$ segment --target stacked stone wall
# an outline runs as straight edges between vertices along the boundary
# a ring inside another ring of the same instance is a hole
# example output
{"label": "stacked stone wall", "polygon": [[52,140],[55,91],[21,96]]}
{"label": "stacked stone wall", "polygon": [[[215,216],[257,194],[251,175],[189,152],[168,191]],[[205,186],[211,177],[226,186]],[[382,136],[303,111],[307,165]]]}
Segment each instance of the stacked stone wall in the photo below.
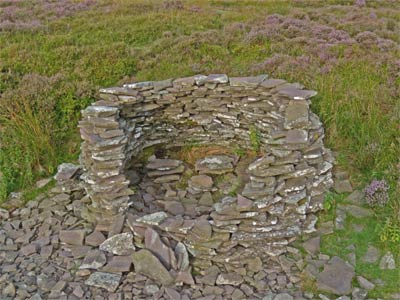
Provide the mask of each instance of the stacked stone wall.
{"label": "stacked stone wall", "polygon": [[153,145],[181,146],[190,143],[220,145],[232,148],[257,148],[259,156],[246,167],[250,179],[236,197],[223,197],[215,203],[207,221],[216,235],[227,235],[224,246],[214,250],[208,241],[193,237],[188,230],[182,238],[186,238],[186,245],[192,254],[199,253],[205,257],[212,256],[218,261],[217,251],[226,252],[238,245],[243,245],[242,251],[235,254],[238,260],[251,245],[253,250],[248,255],[269,256],[271,247],[285,245],[302,232],[313,232],[317,217],[313,214],[322,208],[324,194],[332,184],[331,170],[333,160],[331,152],[323,146],[324,131],[321,121],[310,109],[310,100],[317,92],[303,89],[302,85],[277,79],[267,79],[266,75],[251,77],[229,77],[223,74],[213,74],[208,76],[200,75],[178,79],[128,84],[121,87],[100,89],[100,99],[82,112],[83,117],[79,125],[83,141],[81,159],[86,172],[84,177],[91,200],[90,214],[100,220],[111,218],[127,210],[133,192],[126,174],[129,162],[146,148]]}

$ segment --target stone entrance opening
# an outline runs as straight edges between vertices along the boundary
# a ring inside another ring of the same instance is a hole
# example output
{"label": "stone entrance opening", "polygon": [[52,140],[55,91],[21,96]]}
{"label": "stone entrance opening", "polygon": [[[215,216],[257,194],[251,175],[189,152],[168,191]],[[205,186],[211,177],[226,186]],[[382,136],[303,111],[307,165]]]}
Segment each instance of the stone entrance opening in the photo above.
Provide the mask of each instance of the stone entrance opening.
{"label": "stone entrance opening", "polygon": [[[121,88],[100,89],[100,99],[84,111],[80,127],[83,140],[81,160],[85,170],[86,189],[93,203],[86,212],[87,217],[98,222],[110,221],[124,214],[135,236],[136,244],[155,253],[165,268],[176,271],[176,278],[185,283],[190,283],[189,252],[192,259],[191,266],[203,270],[215,266],[227,274],[237,268],[251,268],[252,262],[273,264],[270,260],[286,251],[286,246],[300,234],[312,232],[316,221],[315,212],[322,208],[324,194],[332,184],[331,172],[332,155],[323,145],[323,125],[309,107],[314,91],[305,90],[298,82],[293,84],[277,79],[267,79],[265,75],[250,77],[231,77],[221,74],[205,75],[169,80],[128,84]],[[190,161],[184,158],[185,151],[192,156]],[[235,278],[220,278],[235,282]]]}

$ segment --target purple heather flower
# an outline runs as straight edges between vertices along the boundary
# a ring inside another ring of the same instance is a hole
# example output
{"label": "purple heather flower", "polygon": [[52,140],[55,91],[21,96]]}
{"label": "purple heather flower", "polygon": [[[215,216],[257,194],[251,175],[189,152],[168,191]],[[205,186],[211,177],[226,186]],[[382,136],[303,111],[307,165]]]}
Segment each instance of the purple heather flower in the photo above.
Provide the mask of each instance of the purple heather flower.
{"label": "purple heather flower", "polygon": [[388,193],[389,187],[385,180],[378,180],[374,179],[368,186],[366,186],[364,190],[366,201],[369,205],[374,206],[384,206],[388,201]]}
{"label": "purple heather flower", "polygon": [[366,0],[355,0],[354,2],[354,6],[355,5],[359,7],[367,6],[366,5]]}

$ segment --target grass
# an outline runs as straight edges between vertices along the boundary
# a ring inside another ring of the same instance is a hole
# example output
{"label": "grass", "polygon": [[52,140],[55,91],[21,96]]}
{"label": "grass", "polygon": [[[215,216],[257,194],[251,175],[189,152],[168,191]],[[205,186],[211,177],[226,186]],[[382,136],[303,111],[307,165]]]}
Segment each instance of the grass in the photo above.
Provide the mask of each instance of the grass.
{"label": "grass", "polygon": [[[226,73],[232,76],[244,76],[266,73],[273,77],[299,82],[319,93],[313,100],[312,108],[322,118],[326,131],[326,144],[338,153],[339,167],[349,172],[354,186],[361,188],[374,178],[386,180],[390,186],[390,204],[385,208],[376,210],[377,217],[368,220],[367,235],[358,235],[349,228],[349,232],[338,232],[325,242],[327,250],[341,251],[335,246],[335,238],[355,240],[361,252],[368,239],[382,249],[393,249],[395,244],[389,240],[381,241],[382,232],[391,232],[390,226],[383,227],[386,221],[396,228],[400,213],[398,177],[400,98],[400,54],[399,50],[400,10],[391,1],[383,2],[367,1],[367,7],[356,7],[351,0],[307,1],[207,1],[193,0],[185,1],[183,7],[169,5],[164,1],[101,0],[82,9],[71,9],[54,18],[55,10],[48,11],[42,2],[26,0],[17,4],[19,11],[11,30],[1,26],[8,20],[3,10],[7,3],[0,6],[0,202],[5,200],[11,191],[29,189],[37,179],[52,175],[60,162],[78,160],[80,140],[76,125],[80,117],[80,110],[96,99],[98,87],[117,85],[136,80],[154,80],[191,75],[198,73]],[[393,275],[376,273],[376,265],[369,274],[386,278],[389,288],[394,285]],[[360,264],[358,272],[369,268]],[[376,295],[385,290],[377,289]]]}
{"label": "grass", "polygon": [[[356,275],[360,275],[371,281],[379,279],[385,282],[383,286],[377,285],[375,289],[368,293],[370,297],[384,297],[384,299],[389,299],[391,294],[398,292],[398,283],[400,272],[398,268],[394,270],[379,270],[379,260],[375,263],[371,264],[362,261],[362,257],[365,255],[368,245],[373,245],[379,249],[382,257],[388,250],[394,254],[396,262],[396,266],[399,266],[400,262],[398,243],[386,243],[381,240],[381,230],[383,225],[378,214],[375,214],[370,217],[359,218],[355,218],[350,215],[347,215],[344,229],[340,230],[336,228],[333,234],[323,236],[321,242],[321,252],[333,256],[339,256],[346,260],[347,256],[352,251],[347,248],[351,245],[355,245],[356,263],[355,271]],[[336,214],[337,205],[342,204],[348,204],[345,200],[344,195],[333,194],[330,194],[328,203],[333,204],[326,207],[325,213],[321,214],[319,222],[334,221]],[[353,227],[355,224],[363,226],[362,232],[356,232]]]}

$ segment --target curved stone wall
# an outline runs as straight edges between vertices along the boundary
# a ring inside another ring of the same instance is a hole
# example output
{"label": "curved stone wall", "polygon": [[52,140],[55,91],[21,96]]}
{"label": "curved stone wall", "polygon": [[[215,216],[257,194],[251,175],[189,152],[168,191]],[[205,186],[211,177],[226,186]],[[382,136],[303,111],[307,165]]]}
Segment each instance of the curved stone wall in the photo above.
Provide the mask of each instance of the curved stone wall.
{"label": "curved stone wall", "polygon": [[[208,222],[218,232],[229,232],[231,242],[246,245],[268,241],[273,244],[278,240],[286,242],[300,233],[313,231],[316,220],[314,213],[321,208],[324,194],[332,184],[331,172],[333,157],[323,144],[324,132],[321,121],[310,109],[310,99],[317,92],[303,89],[302,85],[277,79],[267,79],[266,75],[251,77],[229,77],[223,74],[212,74],[160,81],[129,84],[120,87],[100,89],[100,99],[82,112],[83,117],[79,125],[83,141],[81,151],[81,161],[85,171],[84,179],[92,202],[89,212],[100,221],[126,211],[132,194],[126,174],[129,162],[145,148],[157,144],[184,145],[189,142],[247,148],[257,147],[259,156],[246,167],[250,179],[236,197],[223,197],[213,205],[213,212],[207,216]],[[259,248],[262,255],[269,252],[263,248]],[[241,220],[245,219],[247,226],[240,226]],[[185,244],[189,247],[194,244],[189,241]],[[234,224],[233,228],[223,224]]]}

